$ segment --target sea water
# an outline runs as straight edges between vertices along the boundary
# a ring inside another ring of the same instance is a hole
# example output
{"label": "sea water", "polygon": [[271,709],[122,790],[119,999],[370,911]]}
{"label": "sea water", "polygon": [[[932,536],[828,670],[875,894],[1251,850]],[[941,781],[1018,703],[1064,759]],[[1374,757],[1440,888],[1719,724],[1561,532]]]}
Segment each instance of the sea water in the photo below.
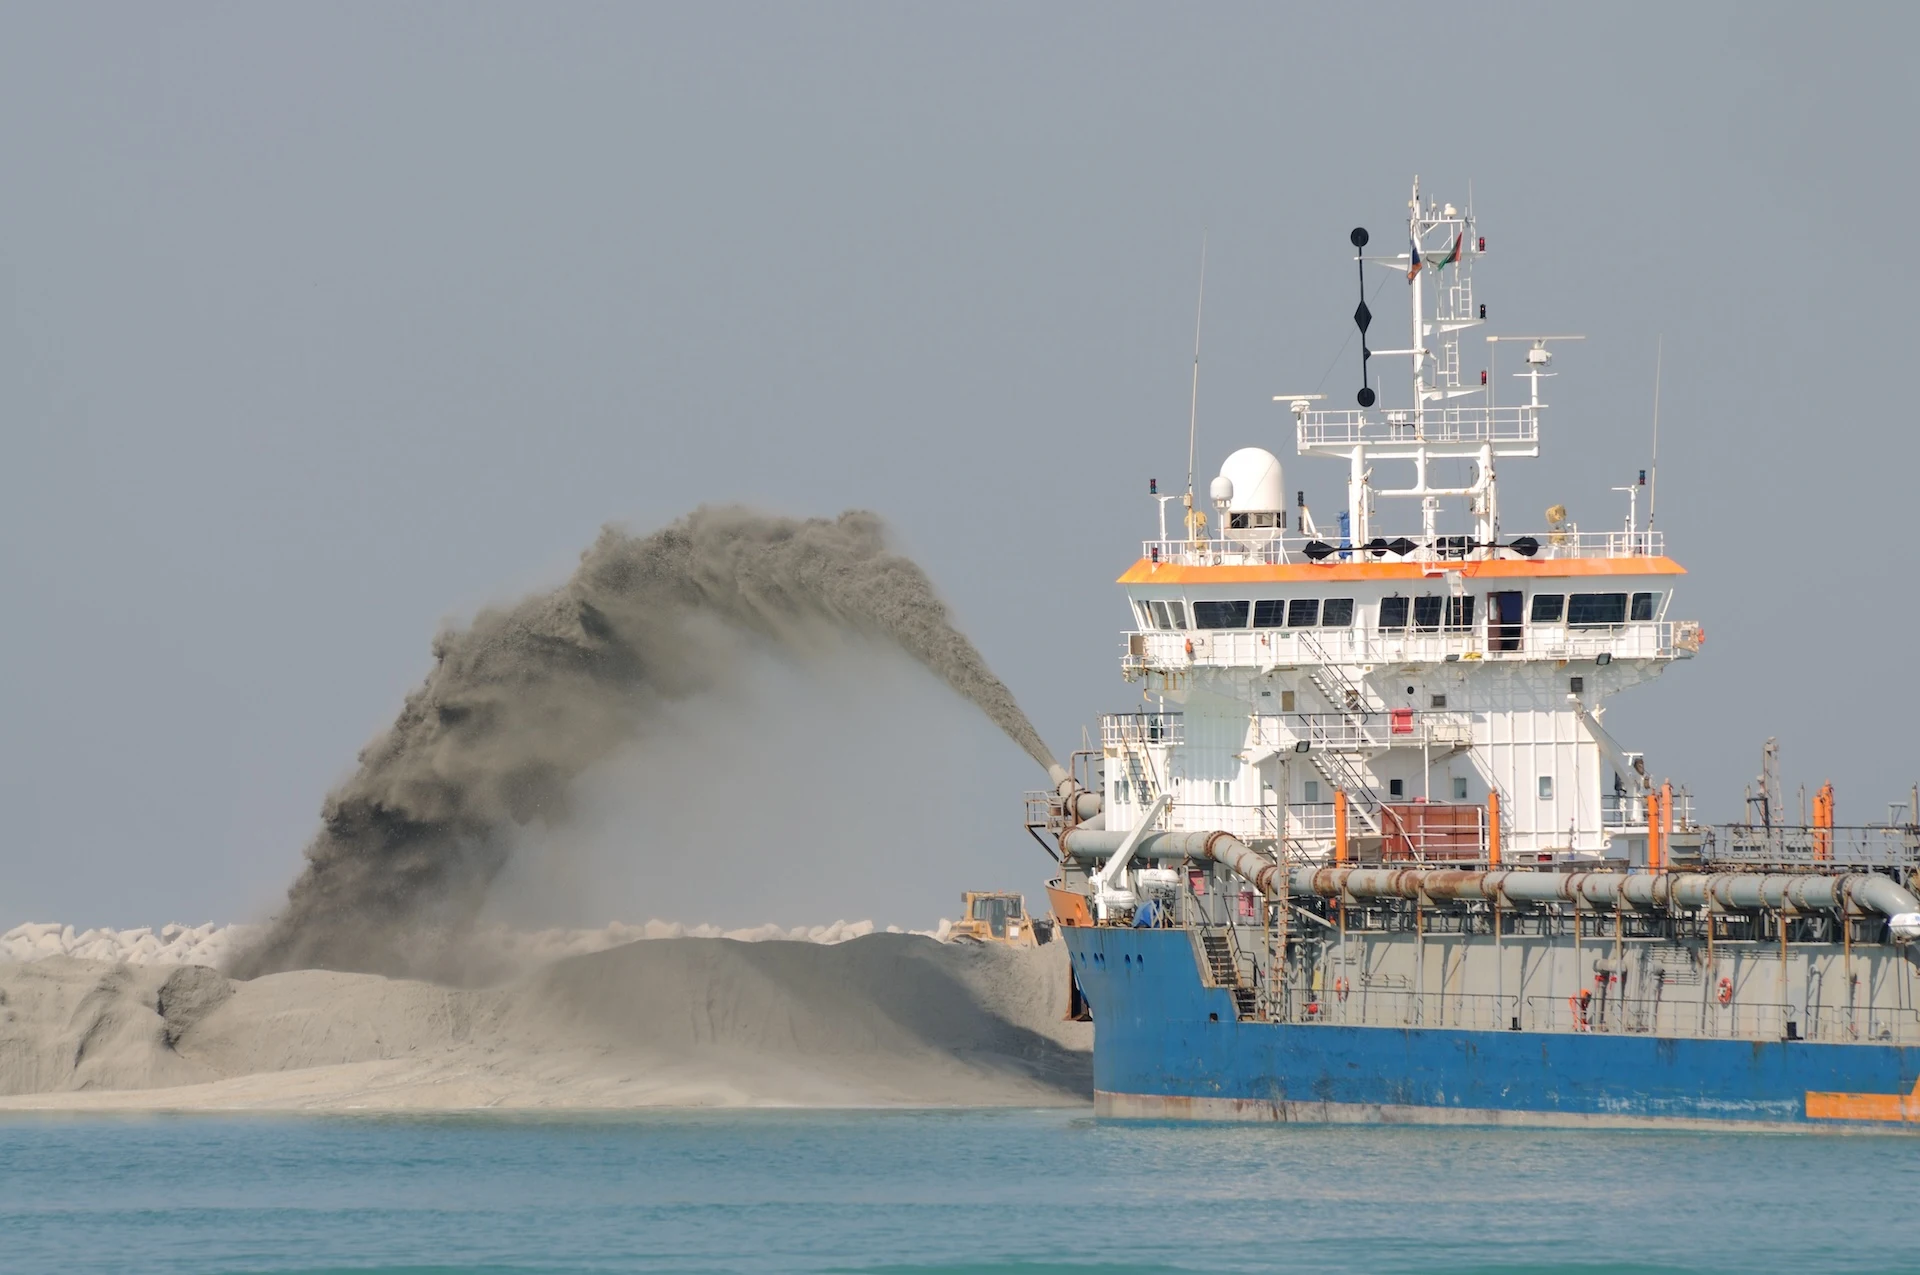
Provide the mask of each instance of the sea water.
{"label": "sea water", "polygon": [[1032,1272],[1213,1271],[1920,1271],[1920,1141],[1902,1137],[1111,1124],[1078,1111],[748,1111],[587,1116],[0,1116],[0,1272],[491,1272],[738,1271]]}

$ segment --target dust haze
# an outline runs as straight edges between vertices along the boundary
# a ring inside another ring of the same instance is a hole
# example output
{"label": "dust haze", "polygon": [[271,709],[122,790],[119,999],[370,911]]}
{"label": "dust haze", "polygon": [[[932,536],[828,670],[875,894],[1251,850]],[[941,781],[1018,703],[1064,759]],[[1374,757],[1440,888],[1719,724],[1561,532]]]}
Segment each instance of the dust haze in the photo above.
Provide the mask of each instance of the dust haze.
{"label": "dust haze", "polygon": [[[923,571],[887,548],[881,520],[858,510],[832,519],[788,520],[737,508],[707,508],[646,537],[606,528],[565,585],[506,609],[483,612],[465,630],[444,632],[434,643],[435,666],[389,728],[362,751],[358,771],[328,797],[304,868],[263,940],[235,960],[240,977],[311,967],[431,976],[473,923],[529,825],[558,829],[571,823],[579,778],[635,745],[655,752],[679,739],[699,781],[656,794],[654,804],[670,810],[710,810],[717,790],[724,806],[745,807],[756,778],[712,731],[721,722],[752,730],[741,694],[758,660],[774,657],[797,669],[844,657],[836,633],[888,645],[924,666],[976,707],[1044,768],[1053,760],[1007,690],[949,618]],[[681,816],[674,839],[696,842],[702,826]],[[860,798],[856,791],[822,796],[814,813]],[[734,794],[726,793],[729,766],[739,769]]]}
{"label": "dust haze", "polygon": [[564,824],[536,822],[516,831],[511,856],[494,883],[480,921],[522,931],[657,919],[739,928],[870,919],[919,929],[955,914],[959,890],[1003,886],[990,872],[996,857],[968,839],[958,807],[995,795],[1009,836],[1001,858],[1045,862],[1013,823],[1018,808],[991,760],[1007,741],[977,710],[931,679],[909,656],[885,642],[834,630],[804,656],[770,649],[737,633],[715,635],[739,645],[729,681],[687,702],[665,705],[636,738],[578,778]]}

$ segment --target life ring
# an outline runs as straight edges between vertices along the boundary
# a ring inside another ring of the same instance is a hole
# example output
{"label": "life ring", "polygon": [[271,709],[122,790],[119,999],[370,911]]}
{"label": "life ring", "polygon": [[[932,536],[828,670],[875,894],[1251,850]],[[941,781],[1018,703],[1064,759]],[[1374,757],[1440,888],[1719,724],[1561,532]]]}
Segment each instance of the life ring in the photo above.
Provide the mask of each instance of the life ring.
{"label": "life ring", "polygon": [[1347,981],[1342,977],[1337,977],[1334,983],[1334,989],[1337,1000],[1344,1003],[1348,998],[1349,988]]}
{"label": "life ring", "polygon": [[1722,977],[1718,982],[1716,996],[1718,1003],[1724,1006],[1730,1003],[1733,997],[1733,985],[1729,977]]}
{"label": "life ring", "polygon": [[1185,653],[1190,659],[1194,653],[1193,641],[1189,638],[1185,640]]}

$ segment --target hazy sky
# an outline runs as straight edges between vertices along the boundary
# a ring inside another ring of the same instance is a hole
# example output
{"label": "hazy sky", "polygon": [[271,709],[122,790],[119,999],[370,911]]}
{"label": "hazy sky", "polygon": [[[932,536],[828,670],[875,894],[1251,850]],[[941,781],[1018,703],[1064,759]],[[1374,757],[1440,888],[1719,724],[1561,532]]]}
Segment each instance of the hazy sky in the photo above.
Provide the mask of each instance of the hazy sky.
{"label": "hazy sky", "polygon": [[[702,502],[743,501],[789,513],[883,512],[1057,749],[1139,694],[1117,677],[1118,575],[1154,522],[1145,482],[1183,469],[1198,245],[1211,237],[1199,437],[1204,478],[1234,446],[1268,445],[1322,510],[1341,499],[1338,466],[1296,462],[1276,390],[1353,391],[1352,284],[1347,229],[1398,234],[1412,175],[1439,199],[1474,197],[1491,252],[1475,277],[1498,330],[1586,332],[1559,360],[1543,460],[1502,469],[1508,530],[1536,529],[1551,502],[1598,529],[1624,512],[1609,489],[1646,463],[1656,337],[1665,336],[1660,522],[1689,570],[1673,613],[1705,621],[1706,654],[1613,706],[1612,730],[1727,819],[1769,733],[1781,737],[1788,784],[1835,780],[1842,823],[1880,817],[1920,774],[1913,679],[1895,669],[1920,621],[1911,574],[1915,408],[1900,406],[1913,303],[1918,22],[1906,6],[1004,6],[5,5],[0,39],[0,928],[26,918],[123,925],[249,917],[271,906],[293,874],[324,794],[424,673],[437,626],[562,578],[603,521],[649,529]],[[848,823],[861,847],[850,860],[810,835],[818,888],[772,919],[931,922],[963,887],[1038,886],[1046,862],[1017,826],[1031,763],[946,695],[893,668],[877,690],[770,688],[764,738],[698,740],[694,769],[777,767],[755,835]],[[837,896],[834,875],[885,853],[888,873]],[[645,908],[646,883],[625,882],[607,910]],[[637,779],[657,817],[675,782]],[[758,871],[731,854],[706,879]],[[845,744],[830,762],[804,720]]]}

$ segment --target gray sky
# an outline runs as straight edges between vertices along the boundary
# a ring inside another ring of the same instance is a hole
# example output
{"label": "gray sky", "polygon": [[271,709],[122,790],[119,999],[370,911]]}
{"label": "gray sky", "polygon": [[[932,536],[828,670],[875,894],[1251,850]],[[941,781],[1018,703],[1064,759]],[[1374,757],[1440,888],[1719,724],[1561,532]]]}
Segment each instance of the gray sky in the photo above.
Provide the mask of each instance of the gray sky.
{"label": "gray sky", "polygon": [[[1506,522],[1521,531],[1559,500],[1589,529],[1619,520],[1612,487],[1645,463],[1656,335],[1666,338],[1660,521],[1689,575],[1675,609],[1707,624],[1706,655],[1613,707],[1612,729],[1727,819],[1769,733],[1781,736],[1789,784],[1835,780],[1842,823],[1882,817],[1919,774],[1911,678],[1884,669],[1920,624],[1910,573],[1914,410],[1897,406],[1914,271],[1916,19],[1906,7],[1389,7],[417,6],[8,6],[0,10],[0,552],[0,928],[26,918],[123,925],[245,917],[270,907],[293,874],[323,794],[424,673],[438,624],[559,579],[605,520],[649,529],[702,502],[741,501],[793,513],[882,511],[1057,749],[1138,694],[1117,678],[1118,575],[1153,525],[1145,479],[1177,480],[1184,456],[1195,267],[1203,228],[1211,238],[1200,434],[1203,474],[1236,445],[1268,445],[1322,509],[1339,500],[1338,472],[1298,462],[1274,392],[1317,386],[1351,326],[1350,226],[1397,234],[1410,178],[1459,203],[1470,179],[1491,254],[1475,278],[1498,330],[1587,332],[1559,361],[1544,459],[1503,469]],[[879,884],[791,897],[790,923],[853,915],[925,925],[965,886],[1038,886],[1045,862],[1016,826],[1031,763],[966,711],[897,670],[848,714],[844,768],[812,759],[775,787],[796,818],[827,822],[849,805],[939,829]],[[791,723],[811,691],[772,691],[791,749],[817,751]],[[1346,351],[1324,388],[1350,395],[1356,354]],[[654,896],[630,883],[606,897],[632,911]]]}

